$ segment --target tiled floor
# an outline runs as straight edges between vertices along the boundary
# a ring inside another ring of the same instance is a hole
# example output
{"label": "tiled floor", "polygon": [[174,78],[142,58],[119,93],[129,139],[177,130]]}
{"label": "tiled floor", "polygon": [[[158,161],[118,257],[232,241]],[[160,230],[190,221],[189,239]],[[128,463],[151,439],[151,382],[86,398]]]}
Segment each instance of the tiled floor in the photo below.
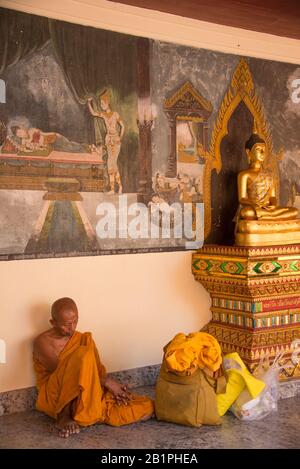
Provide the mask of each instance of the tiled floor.
{"label": "tiled floor", "polygon": [[[118,428],[105,425],[97,425],[84,429],[77,435],[64,439],[58,437],[52,420],[46,416],[36,411],[21,412],[0,417],[0,448],[84,448],[107,449],[142,448],[157,449],[220,448],[300,448],[300,396],[292,398],[280,400],[278,404],[278,410],[261,421],[241,422],[229,413],[222,420],[222,425],[217,427],[205,426],[194,428],[161,422],[154,420]],[[137,392],[147,394],[153,397],[153,388],[139,388]]]}

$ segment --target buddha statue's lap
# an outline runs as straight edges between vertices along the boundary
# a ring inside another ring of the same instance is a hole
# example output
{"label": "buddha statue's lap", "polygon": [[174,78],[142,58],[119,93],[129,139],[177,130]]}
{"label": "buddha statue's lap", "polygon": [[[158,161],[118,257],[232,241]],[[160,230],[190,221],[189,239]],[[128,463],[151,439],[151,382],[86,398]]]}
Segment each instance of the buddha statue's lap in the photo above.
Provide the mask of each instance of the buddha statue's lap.
{"label": "buddha statue's lap", "polygon": [[263,169],[262,165],[266,155],[266,145],[263,139],[254,133],[247,142],[245,147],[249,163],[249,168],[238,175],[238,185],[239,207],[236,219],[236,245],[251,245],[290,244],[300,242],[300,219],[297,218],[298,214],[298,210],[294,207],[284,207],[278,205],[275,195],[275,187],[273,178],[271,174]]}

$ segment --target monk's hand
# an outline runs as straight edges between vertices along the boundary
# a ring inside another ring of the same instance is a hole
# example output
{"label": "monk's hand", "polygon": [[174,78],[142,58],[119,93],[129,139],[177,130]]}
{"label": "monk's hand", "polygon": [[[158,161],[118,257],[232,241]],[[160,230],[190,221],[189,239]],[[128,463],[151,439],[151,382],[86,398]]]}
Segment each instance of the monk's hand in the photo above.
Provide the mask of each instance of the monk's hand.
{"label": "monk's hand", "polygon": [[124,386],[120,385],[120,390],[113,394],[116,400],[119,405],[124,404],[122,405],[127,405],[130,399],[130,395],[127,390],[126,386]]}
{"label": "monk's hand", "polygon": [[108,378],[106,381],[105,386],[113,395],[118,404],[119,405],[123,405],[121,404],[127,405],[129,400],[130,400],[130,394],[128,391],[127,385],[123,385],[112,379]]}
{"label": "monk's hand", "polygon": [[120,388],[121,388],[119,394],[115,396],[118,404],[123,404],[127,405],[129,401],[131,398],[127,385],[122,385],[121,383]]}

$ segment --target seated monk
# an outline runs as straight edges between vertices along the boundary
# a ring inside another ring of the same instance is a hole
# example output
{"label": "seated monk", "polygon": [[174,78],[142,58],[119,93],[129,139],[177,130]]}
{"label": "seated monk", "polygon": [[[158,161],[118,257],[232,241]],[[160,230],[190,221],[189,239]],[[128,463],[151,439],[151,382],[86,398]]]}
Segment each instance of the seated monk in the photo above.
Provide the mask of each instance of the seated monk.
{"label": "seated monk", "polygon": [[276,219],[285,220],[293,220],[297,218],[298,210],[293,207],[282,207],[277,205],[277,201],[275,195],[275,188],[273,178],[271,174],[263,169],[262,165],[266,157],[266,145],[264,140],[257,134],[252,134],[245,146],[246,152],[250,165],[248,169],[240,172],[238,176],[238,194],[240,206],[238,218],[246,220],[272,220]]}
{"label": "seated monk", "polygon": [[66,437],[79,432],[81,426],[87,426],[97,423],[104,423],[115,426],[123,425],[151,418],[154,412],[153,401],[147,397],[138,396],[129,392],[126,385],[121,384],[107,376],[105,368],[102,364],[95,344],[89,332],[83,333],[76,331],[78,319],[78,311],[75,302],[69,298],[61,298],[54,302],[51,309],[51,317],[50,321],[52,328],[39,335],[34,342],[33,358],[37,381],[38,395],[36,408],[45,413],[56,420],[59,431],[59,436]]}

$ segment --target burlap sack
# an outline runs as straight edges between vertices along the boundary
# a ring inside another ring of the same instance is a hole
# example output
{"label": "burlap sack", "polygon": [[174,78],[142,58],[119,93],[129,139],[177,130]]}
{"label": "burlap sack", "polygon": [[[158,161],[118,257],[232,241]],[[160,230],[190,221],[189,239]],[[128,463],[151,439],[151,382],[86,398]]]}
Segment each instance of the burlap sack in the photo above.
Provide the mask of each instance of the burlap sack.
{"label": "burlap sack", "polygon": [[181,376],[167,370],[165,362],[163,362],[156,385],[155,410],[157,419],[160,420],[184,425],[200,427],[203,424],[216,425],[220,424],[221,420],[217,410],[217,404],[215,392],[211,381],[202,370],[198,369],[191,376]]}

